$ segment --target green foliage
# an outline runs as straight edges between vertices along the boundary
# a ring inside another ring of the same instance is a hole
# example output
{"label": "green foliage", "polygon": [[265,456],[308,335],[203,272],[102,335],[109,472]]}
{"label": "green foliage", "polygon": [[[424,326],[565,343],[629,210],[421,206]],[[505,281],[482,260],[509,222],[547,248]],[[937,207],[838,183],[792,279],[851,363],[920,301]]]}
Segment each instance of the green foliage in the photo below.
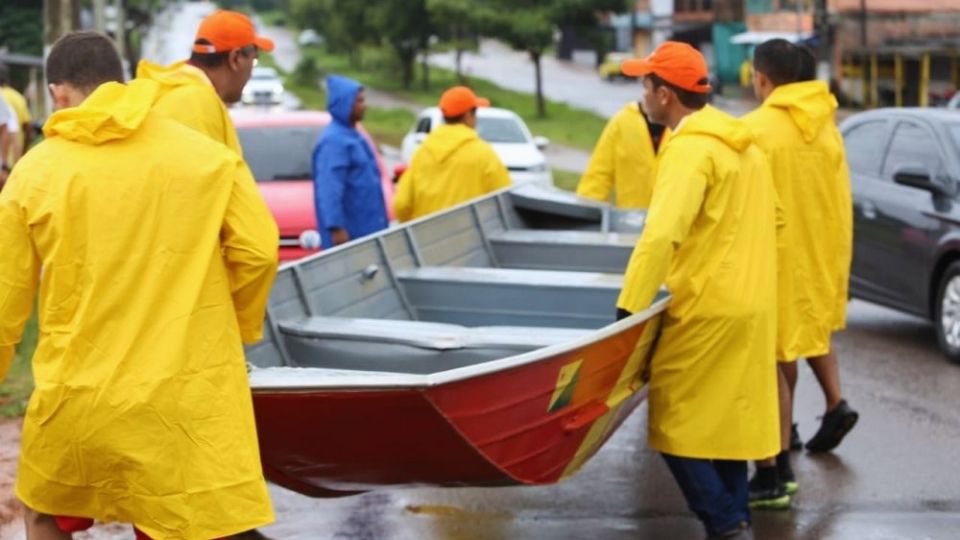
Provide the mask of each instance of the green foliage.
{"label": "green foliage", "polygon": [[320,81],[323,77],[323,73],[318,66],[315,58],[311,56],[304,56],[299,61],[290,77],[291,82],[299,86],[319,86]]}
{"label": "green foliage", "polygon": [[576,172],[557,169],[552,169],[554,185],[559,188],[570,191],[575,191],[580,179],[581,174]]}
{"label": "green foliage", "polygon": [[0,48],[5,47],[11,52],[15,53],[41,56],[43,49],[43,15],[42,0],[3,0],[0,4]]}
{"label": "green foliage", "polygon": [[382,39],[389,45],[400,65],[403,87],[409,89],[412,84],[414,73],[414,64],[418,52],[426,50],[431,33],[433,29],[425,0],[379,0],[372,3],[373,19]]}

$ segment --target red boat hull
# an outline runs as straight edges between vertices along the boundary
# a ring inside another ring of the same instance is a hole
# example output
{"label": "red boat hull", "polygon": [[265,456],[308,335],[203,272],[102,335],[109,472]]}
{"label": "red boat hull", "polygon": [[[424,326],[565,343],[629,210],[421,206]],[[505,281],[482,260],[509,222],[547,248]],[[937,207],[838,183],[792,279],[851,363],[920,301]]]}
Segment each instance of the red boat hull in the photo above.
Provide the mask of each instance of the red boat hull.
{"label": "red boat hull", "polygon": [[342,495],[388,485],[486,486],[553,483],[576,472],[645,397],[641,379],[660,322],[658,316],[574,350],[510,368],[429,387],[389,389],[254,390],[254,401],[262,459],[267,477],[274,482],[304,494],[314,496]]}

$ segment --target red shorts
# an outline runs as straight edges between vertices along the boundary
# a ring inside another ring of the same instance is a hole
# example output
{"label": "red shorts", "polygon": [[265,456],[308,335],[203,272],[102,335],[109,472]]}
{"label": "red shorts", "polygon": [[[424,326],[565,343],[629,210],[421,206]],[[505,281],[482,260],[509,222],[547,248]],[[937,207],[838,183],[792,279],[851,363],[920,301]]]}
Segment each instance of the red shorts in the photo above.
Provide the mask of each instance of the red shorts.
{"label": "red shorts", "polygon": [[[59,529],[64,532],[69,533],[84,531],[91,528],[94,524],[94,520],[89,518],[62,516],[55,516],[56,523]],[[134,526],[134,531],[136,540],[150,540],[152,539]]]}

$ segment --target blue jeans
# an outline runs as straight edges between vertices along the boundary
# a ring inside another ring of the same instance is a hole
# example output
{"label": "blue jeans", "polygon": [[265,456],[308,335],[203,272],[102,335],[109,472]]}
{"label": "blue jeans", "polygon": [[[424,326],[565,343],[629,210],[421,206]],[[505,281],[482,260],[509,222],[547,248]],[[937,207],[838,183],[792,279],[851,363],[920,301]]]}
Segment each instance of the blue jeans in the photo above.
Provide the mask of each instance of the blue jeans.
{"label": "blue jeans", "polygon": [[741,522],[750,523],[748,491],[747,461],[710,460],[680,457],[666,454],[662,454],[670,470],[684,495],[689,507],[704,524],[709,536],[718,535],[736,529]]}

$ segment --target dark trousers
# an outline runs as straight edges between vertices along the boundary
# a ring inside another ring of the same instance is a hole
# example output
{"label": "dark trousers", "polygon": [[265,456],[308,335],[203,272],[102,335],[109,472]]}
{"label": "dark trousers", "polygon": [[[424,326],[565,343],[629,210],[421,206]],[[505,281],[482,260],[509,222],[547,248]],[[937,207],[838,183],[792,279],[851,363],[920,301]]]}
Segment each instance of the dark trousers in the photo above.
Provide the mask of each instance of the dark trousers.
{"label": "dark trousers", "polygon": [[670,470],[682,491],[689,507],[704,524],[709,536],[718,535],[735,529],[743,522],[750,523],[748,494],[747,461],[712,460],[688,458],[662,454]]}

